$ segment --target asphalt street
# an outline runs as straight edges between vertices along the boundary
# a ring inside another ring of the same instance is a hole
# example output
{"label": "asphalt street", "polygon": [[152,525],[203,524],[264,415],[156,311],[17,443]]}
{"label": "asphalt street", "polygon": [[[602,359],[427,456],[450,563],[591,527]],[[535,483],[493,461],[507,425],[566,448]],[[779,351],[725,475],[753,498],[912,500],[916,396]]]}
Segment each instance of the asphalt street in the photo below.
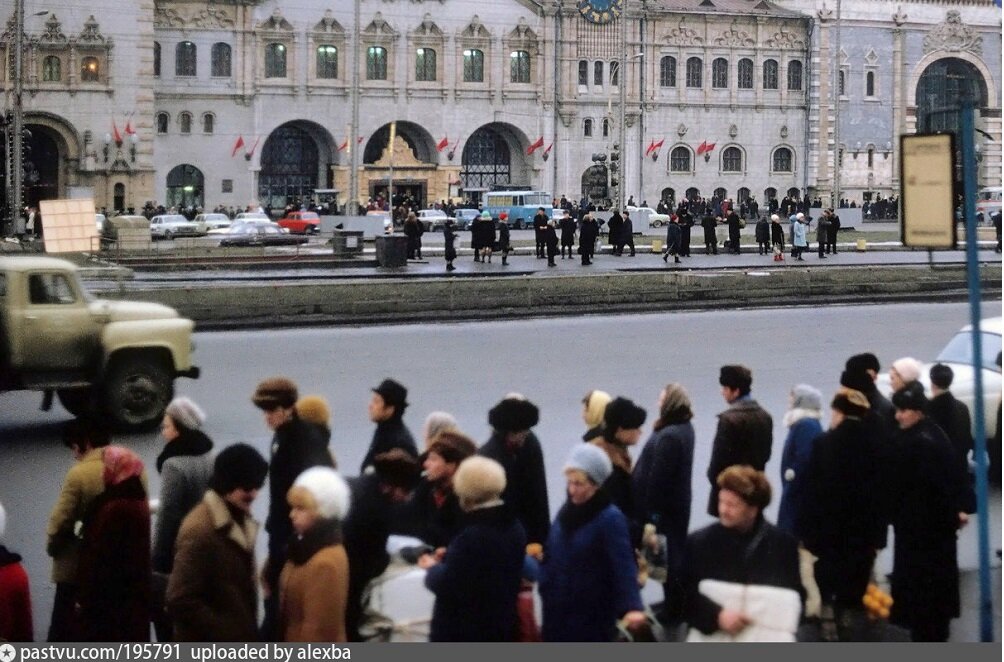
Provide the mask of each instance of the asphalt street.
{"label": "asphalt street", "polygon": [[[633,399],[649,411],[646,430],[653,422],[659,390],[671,381],[684,383],[694,402],[697,445],[693,476],[692,529],[710,523],[704,509],[709,489],[705,474],[718,412],[725,408],[716,381],[721,363],[744,362],[754,370],[753,395],[775,416],[774,451],[766,472],[776,483],[784,431],[781,421],[792,384],[811,383],[831,398],[846,357],[861,351],[874,351],[885,366],[904,355],[930,360],[969,318],[964,304],[895,304],[739,310],[462,323],[197,333],[195,357],[203,372],[200,380],[178,380],[176,390],[197,400],[209,414],[206,429],[220,447],[245,440],[267,454],[270,434],[259,411],[251,405],[250,396],[259,379],[280,373],[299,382],[302,394],[317,393],[327,398],[332,408],[332,447],[343,473],[355,476],[373,431],[365,413],[371,387],[391,375],[411,389],[405,421],[417,436],[426,415],[435,409],[454,412],[464,430],[479,442],[488,439],[487,410],[508,392],[521,392],[541,407],[541,421],[535,430],[543,445],[553,514],[563,501],[562,462],[583,433],[580,398],[593,387]],[[25,556],[35,608],[37,638],[45,637],[54,589],[44,548],[45,523],[73,457],[58,441],[59,425],[69,417],[57,404],[49,413],[37,411],[41,396],[33,393],[0,394],[0,497],[8,511],[7,545]],[[973,569],[977,568],[976,527],[971,524],[960,536],[959,561],[963,570],[964,616],[953,623],[953,641],[978,641],[978,606]],[[159,491],[159,478],[151,468],[163,442],[154,432],[115,439],[137,451],[151,469],[150,486],[154,496]],[[1000,489],[991,492],[992,549],[1001,548]],[[1000,562],[995,558],[995,617],[1000,641]],[[983,304],[984,316],[1000,316],[1000,301]],[[891,552],[880,555],[880,572],[891,567]],[[264,517],[266,493],[255,504],[256,517]],[[766,511],[771,520],[777,513],[776,500]],[[259,562],[265,546],[259,539]]]}

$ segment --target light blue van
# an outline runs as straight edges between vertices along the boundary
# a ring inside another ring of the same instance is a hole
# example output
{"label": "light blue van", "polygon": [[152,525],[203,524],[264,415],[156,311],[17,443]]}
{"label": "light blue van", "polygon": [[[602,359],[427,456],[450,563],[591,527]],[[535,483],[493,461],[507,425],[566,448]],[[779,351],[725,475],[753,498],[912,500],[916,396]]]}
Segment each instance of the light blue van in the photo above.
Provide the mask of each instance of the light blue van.
{"label": "light blue van", "polygon": [[483,208],[491,214],[493,219],[499,219],[503,212],[507,214],[507,224],[510,228],[523,229],[532,226],[532,221],[539,208],[543,208],[549,220],[551,218],[553,206],[553,198],[549,192],[539,191],[494,191],[483,194]]}

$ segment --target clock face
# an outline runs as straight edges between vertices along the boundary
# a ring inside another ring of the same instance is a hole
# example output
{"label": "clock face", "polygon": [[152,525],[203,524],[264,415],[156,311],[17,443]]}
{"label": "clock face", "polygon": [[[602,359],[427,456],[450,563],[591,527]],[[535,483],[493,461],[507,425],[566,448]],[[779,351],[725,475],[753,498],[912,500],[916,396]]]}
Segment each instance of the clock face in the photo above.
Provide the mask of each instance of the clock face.
{"label": "clock face", "polygon": [[610,22],[615,18],[621,16],[623,5],[623,0],[578,0],[577,7],[580,14],[587,20],[596,24],[605,24]]}

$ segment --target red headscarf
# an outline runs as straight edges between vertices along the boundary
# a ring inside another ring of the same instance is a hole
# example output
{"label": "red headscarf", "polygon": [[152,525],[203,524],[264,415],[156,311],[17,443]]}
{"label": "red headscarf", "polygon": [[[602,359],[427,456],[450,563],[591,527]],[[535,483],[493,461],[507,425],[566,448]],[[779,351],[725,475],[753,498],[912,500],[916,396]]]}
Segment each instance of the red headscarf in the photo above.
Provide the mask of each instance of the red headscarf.
{"label": "red headscarf", "polygon": [[139,456],[132,451],[123,447],[115,446],[110,446],[105,449],[103,456],[104,467],[103,478],[106,486],[117,485],[130,478],[141,476],[144,469],[143,463]]}

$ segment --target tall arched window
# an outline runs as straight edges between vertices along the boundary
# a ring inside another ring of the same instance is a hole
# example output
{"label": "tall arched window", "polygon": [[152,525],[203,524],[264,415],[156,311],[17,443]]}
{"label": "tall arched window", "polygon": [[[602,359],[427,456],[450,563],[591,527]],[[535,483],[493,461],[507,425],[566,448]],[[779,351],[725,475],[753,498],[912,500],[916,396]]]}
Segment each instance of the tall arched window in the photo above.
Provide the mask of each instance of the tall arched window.
{"label": "tall arched window", "polygon": [[153,73],[155,77],[161,77],[161,46],[159,42],[153,42]]}
{"label": "tall arched window", "polygon": [[737,192],[737,200],[741,203],[749,199],[750,195],[750,189],[746,187],[740,187]]}
{"label": "tall arched window", "polygon": [[593,85],[598,87],[603,85],[604,79],[604,62],[600,61],[596,61],[593,65]]}
{"label": "tall arched window", "polygon": [[683,146],[678,146],[671,151],[670,158],[670,168],[672,172],[692,172],[691,157],[691,153],[689,149]]}
{"label": "tall arched window", "polygon": [[609,63],[610,86],[619,86],[619,69],[620,63],[617,61],[613,61]]}
{"label": "tall arched window", "polygon": [[[484,81],[484,52],[478,49],[467,49],[463,51],[463,78],[464,82],[477,82],[479,83]],[[580,70],[580,82],[582,78]]]}
{"label": "tall arched window", "polygon": [[176,60],[175,75],[179,77],[193,77],[197,75],[197,49],[195,44],[189,41],[181,41],[176,46]]}
{"label": "tall arched window", "polygon": [[531,82],[531,70],[530,55],[527,51],[519,50],[510,52],[510,83],[522,83],[527,84]]}
{"label": "tall arched window", "polygon": [[280,43],[270,43],[265,46],[265,78],[285,78],[287,75],[287,50],[285,45]]}
{"label": "tall arched window", "polygon": [[763,89],[768,90],[778,90],[778,62],[772,59],[764,60],[763,67]]}
{"label": "tall arched window", "polygon": [[728,61],[723,58],[715,58],[712,63],[712,87],[718,89],[723,89],[728,88]]}
{"label": "tall arched window", "polygon": [[677,63],[675,57],[669,56],[665,56],[660,59],[660,87],[676,87],[676,69]]}
{"label": "tall arched window", "polygon": [[725,200],[727,196],[727,190],[723,187],[717,187],[713,192],[713,197],[719,200]]}
{"label": "tall arched window", "polygon": [[100,78],[100,64],[97,57],[90,56],[88,57],[84,57],[81,62],[81,78],[82,82],[99,82]]}
{"label": "tall arched window", "polygon": [[156,115],[156,130],[158,134],[167,134],[169,129],[169,116],[166,112],[161,112]]}
{"label": "tall arched window", "polygon": [[586,118],[583,122],[583,137],[592,137],[593,133],[593,119]]}
{"label": "tall arched window", "polygon": [[584,60],[580,60],[578,63],[578,86],[588,86],[588,61]]}
{"label": "tall arched window", "polygon": [[190,134],[192,125],[192,115],[187,112],[182,112],[179,116],[179,127],[180,133],[185,134]]}
{"label": "tall arched window", "polygon": [[754,85],[754,64],[752,60],[747,58],[743,58],[738,61],[737,68],[737,85],[738,89],[753,89]]}
{"label": "tall arched window", "polygon": [[370,46],[367,50],[367,58],[366,62],[367,80],[387,80],[387,51],[383,47],[375,46]]}
{"label": "tall arched window", "polygon": [[772,172],[793,172],[793,156],[791,150],[785,147],[779,147],[774,151],[772,161]]}
{"label": "tall arched window", "polygon": [[703,87],[703,63],[700,57],[692,57],[687,60],[686,67],[686,86],[689,88],[699,88]]}
{"label": "tall arched window", "polygon": [[316,54],[316,77],[319,79],[336,79],[338,76],[338,48],[329,44],[322,44],[317,47]]}
{"label": "tall arched window", "polygon": [[986,108],[988,104],[988,86],[979,70],[972,64],[962,59],[949,57],[940,59],[929,65],[922,73],[916,89],[918,131],[923,132],[948,131],[958,131],[960,114],[957,110],[961,98],[970,98],[980,108]]}
{"label": "tall arched window", "polygon": [[741,172],[743,168],[743,163],[742,152],[738,147],[730,146],[725,149],[722,154],[722,170],[725,172]]}
{"label": "tall arched window", "polygon": [[788,63],[787,74],[787,89],[791,91],[798,91],[802,90],[803,84],[803,63],[797,60],[794,60]]}
{"label": "tall arched window", "polygon": [[437,52],[433,49],[424,47],[416,49],[416,81],[427,82],[431,82],[437,80]]}
{"label": "tall arched window", "polygon": [[215,119],[213,114],[209,113],[205,113],[202,118],[203,129],[203,133],[208,134],[214,133],[215,123]]}
{"label": "tall arched window", "polygon": [[865,95],[868,97],[872,97],[875,96],[875,73],[871,71],[866,73]]}
{"label": "tall arched window", "polygon": [[838,71],[838,96],[846,96],[846,76],[845,71],[842,69]]}
{"label": "tall arched window", "polygon": [[219,42],[213,45],[211,52],[211,75],[214,77],[230,77],[232,69],[232,53],[231,48],[227,43]]}
{"label": "tall arched window", "polygon": [[45,57],[43,61],[43,74],[42,78],[44,82],[57,82],[61,80],[61,62],[58,56],[51,55]]}
{"label": "tall arched window", "polygon": [[609,137],[610,129],[610,122],[608,119],[604,118],[601,125],[602,129],[602,137],[606,138]]}

